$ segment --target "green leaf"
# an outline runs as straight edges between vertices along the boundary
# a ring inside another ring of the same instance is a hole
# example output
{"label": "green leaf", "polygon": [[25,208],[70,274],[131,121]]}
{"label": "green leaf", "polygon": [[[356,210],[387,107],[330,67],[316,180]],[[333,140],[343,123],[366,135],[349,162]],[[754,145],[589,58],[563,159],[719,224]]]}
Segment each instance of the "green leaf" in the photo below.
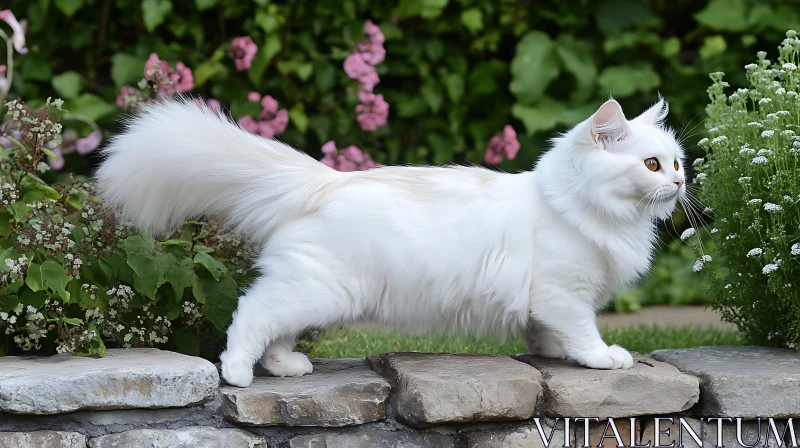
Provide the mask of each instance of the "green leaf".
{"label": "green leaf", "polygon": [[395,16],[399,18],[406,18],[415,16],[419,16],[429,20],[440,16],[445,7],[447,6],[449,0],[400,0],[399,4],[392,12],[392,16]]}
{"label": "green leaf", "polygon": [[62,317],[62,321],[66,323],[71,325],[78,326],[83,324],[82,320],[75,318],[66,317]]}
{"label": "green leaf", "polygon": [[172,11],[172,0],[142,0],[141,6],[143,15],[142,17],[146,28],[150,32],[154,31],[165,19],[167,15]]}
{"label": "green leaf", "polygon": [[42,290],[38,291],[34,291],[29,288],[25,288],[19,295],[21,301],[25,306],[29,305],[39,309],[45,305],[45,302],[48,298],[48,294]]}
{"label": "green leaf", "polygon": [[612,95],[615,97],[627,97],[639,92],[647,93],[657,88],[661,83],[660,77],[650,64],[632,64],[608,67],[600,74],[597,81],[603,95]]}
{"label": "green leaf", "polygon": [[632,28],[644,28],[658,25],[661,21],[653,12],[650,8],[647,3],[631,0],[604,0],[598,7],[596,14],[597,25],[604,34],[608,34],[625,29]]}
{"label": "green leaf", "polygon": [[116,87],[121,87],[127,83],[142,77],[145,65],[145,61],[135,56],[125,53],[120,52],[114,54],[111,59],[111,77]]}
{"label": "green leaf", "polygon": [[213,258],[210,254],[206,253],[197,253],[194,258],[194,263],[199,264],[205,268],[214,278],[215,280],[219,280],[222,277],[227,274],[227,269],[224,264],[220,262]]}
{"label": "green leaf", "polygon": [[196,87],[203,85],[211,78],[218,73],[224,70],[224,65],[217,61],[209,60],[198,65],[193,72],[193,75]]}
{"label": "green leaf", "polygon": [[195,0],[195,4],[198,10],[202,11],[203,10],[209,9],[213,7],[217,4],[219,0]]}
{"label": "green leaf", "polygon": [[563,66],[566,70],[573,74],[576,80],[577,86],[570,99],[575,103],[587,100],[591,95],[597,75],[597,71],[591,49],[586,41],[580,41],[569,35],[561,35],[556,44],[556,51]]}
{"label": "green leaf", "polygon": [[86,0],[55,0],[55,4],[57,8],[63,12],[67,17],[72,17],[84,4]]}
{"label": "green leaf", "polygon": [[200,340],[198,335],[194,332],[181,328],[172,332],[171,336],[173,341],[174,341],[178,352],[184,354],[192,356],[199,356],[200,350]]}
{"label": "green leaf", "polygon": [[248,72],[248,77],[255,85],[260,87],[263,75],[272,60],[282,49],[282,45],[279,37],[274,34],[268,34],[264,43],[260,46],[258,51]]}
{"label": "green leaf", "polygon": [[69,102],[66,108],[73,114],[82,115],[96,121],[108,115],[118,111],[120,109],[113,103],[107,102],[97,95],[91,94],[84,94]]}
{"label": "green leaf", "polygon": [[217,330],[224,331],[230,324],[232,320],[232,315],[236,308],[238,299],[238,287],[234,280],[230,277],[223,277],[219,282],[209,275],[201,273],[193,278],[193,290],[199,302],[198,290],[204,299],[203,315],[214,325]]}
{"label": "green leaf", "polygon": [[280,24],[278,19],[275,15],[270,12],[263,10],[258,10],[255,16],[255,23],[261,27],[266,33],[271,33],[276,30],[277,30]]}
{"label": "green leaf", "polygon": [[127,238],[124,242],[124,248],[127,255],[127,263],[134,272],[134,288],[143,295],[155,301],[158,288],[166,282],[168,269],[177,261],[173,255],[164,253],[157,250],[152,236],[135,235]]}
{"label": "green leaf", "polygon": [[450,98],[453,103],[459,103],[463,96],[465,88],[464,78],[460,74],[454,73],[443,73],[441,80]]}
{"label": "green leaf", "polygon": [[34,292],[35,292],[45,289],[44,283],[41,272],[41,266],[33,261],[29,266],[26,273],[25,284]]}
{"label": "green leaf", "polygon": [[512,79],[509,88],[520,103],[529,105],[535,103],[543,94],[550,82],[558,76],[559,72],[558,60],[553,43],[548,35],[539,31],[533,31],[526,34],[517,44],[515,56],[511,64]]}
{"label": "green leaf", "polygon": [[519,104],[514,105],[511,112],[513,116],[521,121],[524,125],[528,134],[531,135],[537,132],[551,130],[558,122],[558,116],[564,111],[564,106],[559,103],[554,102],[536,106],[527,106]]}
{"label": "green leaf", "polygon": [[57,293],[63,300],[68,302],[70,297],[69,293],[66,290],[67,285],[72,278],[68,275],[67,275],[63,267],[49,260],[42,263],[40,270],[42,284],[55,293]]}
{"label": "green leaf", "polygon": [[52,80],[52,87],[61,95],[63,99],[71,99],[75,98],[79,95],[84,83],[83,77],[75,71],[68,71],[56,76]]}
{"label": "green leaf", "polygon": [[188,258],[175,259],[177,261],[168,267],[167,278],[172,288],[177,300],[182,300],[185,288],[192,286],[192,280],[195,275],[194,272],[194,263],[192,259]]}
{"label": "green leaf", "polygon": [[698,52],[702,59],[708,59],[723,54],[727,49],[727,43],[724,37],[719,35],[714,36],[709,36],[705,38],[703,44]]}
{"label": "green leaf", "polygon": [[59,200],[62,196],[58,191],[49,186],[42,184],[37,183],[31,186],[25,193],[22,198],[25,201],[32,202],[37,201],[43,199]]}
{"label": "green leaf", "polygon": [[5,237],[11,234],[11,221],[13,218],[13,216],[5,210],[0,210],[0,236]]}
{"label": "green leaf", "polygon": [[313,73],[313,64],[309,62],[308,63],[298,64],[296,68],[295,67],[295,72],[299,78],[303,81],[307,81]]}
{"label": "green leaf", "polygon": [[308,118],[305,113],[303,103],[298,102],[290,109],[288,113],[292,123],[296,127],[302,132],[305,133],[308,127]]}
{"label": "green leaf", "polygon": [[463,11],[461,15],[461,21],[471,34],[474,34],[483,29],[483,13],[480,9],[476,8],[470,8],[470,9]]}
{"label": "green leaf", "polygon": [[748,25],[748,21],[746,16],[748,8],[744,0],[711,0],[706,7],[694,15],[695,20],[701,24],[719,31],[743,31],[747,29]]}
{"label": "green leaf", "polygon": [[433,78],[428,78],[421,87],[420,93],[432,112],[437,113],[442,107],[444,100],[441,89],[434,80]]}

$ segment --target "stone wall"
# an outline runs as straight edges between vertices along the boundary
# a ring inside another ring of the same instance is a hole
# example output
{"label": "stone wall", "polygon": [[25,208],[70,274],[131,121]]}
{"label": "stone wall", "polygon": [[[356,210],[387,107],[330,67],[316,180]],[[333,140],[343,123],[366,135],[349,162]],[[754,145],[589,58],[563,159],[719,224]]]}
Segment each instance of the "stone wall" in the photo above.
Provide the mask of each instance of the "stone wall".
{"label": "stone wall", "polygon": [[[0,357],[0,447],[289,447],[293,448],[384,447],[542,447],[541,433],[552,440],[550,447],[582,446],[587,435],[591,446],[630,446],[656,440],[656,417],[685,417],[684,423],[694,429],[704,446],[716,446],[716,427],[703,417],[742,417],[743,440],[750,445],[756,440],[757,417],[775,417],[778,429],[800,415],[800,355],[790,350],[750,347],[710,347],[657,351],[648,356],[637,356],[633,369],[610,371],[589,370],[565,362],[524,356],[505,356],[395,353],[363,359],[317,359],[313,375],[299,378],[273,378],[258,370],[252,386],[242,389],[221,384],[217,367],[202,359],[154,349],[109,350],[103,360],[60,355],[48,358]],[[683,428],[678,422],[660,421],[661,442],[668,445]],[[724,446],[737,446],[735,419],[723,424]],[[571,422],[567,432],[563,417],[584,417],[592,420]],[[684,436],[684,446],[699,446],[694,439]],[[791,433],[787,430],[783,439],[792,446]],[[794,424],[796,436],[800,439],[800,425]],[[761,433],[759,447],[766,442]]]}

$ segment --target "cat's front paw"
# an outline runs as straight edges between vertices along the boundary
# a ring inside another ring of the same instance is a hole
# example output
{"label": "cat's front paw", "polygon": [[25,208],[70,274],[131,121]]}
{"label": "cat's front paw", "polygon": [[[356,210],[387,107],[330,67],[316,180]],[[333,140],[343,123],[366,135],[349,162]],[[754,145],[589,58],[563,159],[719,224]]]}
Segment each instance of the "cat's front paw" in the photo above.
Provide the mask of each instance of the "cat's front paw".
{"label": "cat's front paw", "polygon": [[253,377],[253,368],[249,363],[243,362],[238,362],[231,360],[223,353],[220,357],[222,364],[222,377],[230,385],[243,388],[248,386],[252,383]]}
{"label": "cat's front paw", "polygon": [[605,350],[595,354],[581,357],[578,362],[586,367],[594,369],[630,369],[633,364],[633,359],[630,353],[623,348],[617,345],[611,345]]}
{"label": "cat's front paw", "polygon": [[273,375],[281,377],[290,377],[301,376],[312,373],[314,367],[307,356],[302,353],[296,352],[289,352],[264,357],[261,362],[262,366],[266,369]]}

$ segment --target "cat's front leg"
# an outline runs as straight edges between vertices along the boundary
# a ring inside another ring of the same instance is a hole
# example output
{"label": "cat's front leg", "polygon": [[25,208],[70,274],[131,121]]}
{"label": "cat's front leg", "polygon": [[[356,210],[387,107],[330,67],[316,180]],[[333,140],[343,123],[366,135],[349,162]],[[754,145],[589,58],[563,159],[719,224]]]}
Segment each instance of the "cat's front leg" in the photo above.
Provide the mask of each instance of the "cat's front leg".
{"label": "cat's front leg", "polygon": [[549,336],[558,340],[558,344],[566,358],[571,359],[581,365],[595,369],[627,369],[632,367],[633,359],[629,352],[623,348],[616,345],[609,346],[603,341],[597,328],[595,311],[588,301],[584,301],[569,294],[569,292],[548,287],[549,291],[541,291],[536,295],[537,299],[532,307],[531,318],[546,328]]}

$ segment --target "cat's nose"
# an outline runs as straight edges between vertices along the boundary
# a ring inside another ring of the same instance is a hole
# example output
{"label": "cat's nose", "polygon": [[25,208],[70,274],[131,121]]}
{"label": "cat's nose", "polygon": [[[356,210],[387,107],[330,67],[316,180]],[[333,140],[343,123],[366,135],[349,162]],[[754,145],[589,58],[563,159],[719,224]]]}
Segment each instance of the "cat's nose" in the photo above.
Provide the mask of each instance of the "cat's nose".
{"label": "cat's nose", "polygon": [[679,189],[683,183],[682,181],[675,181],[674,183]]}

